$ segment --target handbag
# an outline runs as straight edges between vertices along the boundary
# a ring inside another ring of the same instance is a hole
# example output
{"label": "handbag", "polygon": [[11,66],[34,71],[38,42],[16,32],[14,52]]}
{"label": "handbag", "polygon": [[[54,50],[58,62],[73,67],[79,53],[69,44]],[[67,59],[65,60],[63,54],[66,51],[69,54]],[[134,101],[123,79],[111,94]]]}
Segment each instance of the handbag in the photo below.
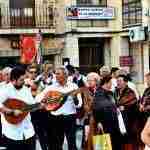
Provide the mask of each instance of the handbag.
{"label": "handbag", "polygon": [[112,150],[112,146],[111,141],[110,134],[106,133],[105,134],[102,128],[101,132],[102,130],[102,134],[94,135],[93,138],[93,150]]}
{"label": "handbag", "polygon": [[118,109],[117,110],[118,124],[119,125],[120,133],[124,135],[124,134],[128,133],[127,132],[124,121],[122,115],[121,111]]}

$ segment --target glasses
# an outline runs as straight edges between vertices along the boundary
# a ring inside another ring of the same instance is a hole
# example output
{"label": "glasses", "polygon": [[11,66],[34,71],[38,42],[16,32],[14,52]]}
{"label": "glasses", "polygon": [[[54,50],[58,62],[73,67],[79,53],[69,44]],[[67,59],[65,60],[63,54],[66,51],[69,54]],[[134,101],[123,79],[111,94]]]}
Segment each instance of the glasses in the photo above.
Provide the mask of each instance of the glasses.
{"label": "glasses", "polygon": [[38,73],[35,71],[29,71],[29,73],[34,74]]}

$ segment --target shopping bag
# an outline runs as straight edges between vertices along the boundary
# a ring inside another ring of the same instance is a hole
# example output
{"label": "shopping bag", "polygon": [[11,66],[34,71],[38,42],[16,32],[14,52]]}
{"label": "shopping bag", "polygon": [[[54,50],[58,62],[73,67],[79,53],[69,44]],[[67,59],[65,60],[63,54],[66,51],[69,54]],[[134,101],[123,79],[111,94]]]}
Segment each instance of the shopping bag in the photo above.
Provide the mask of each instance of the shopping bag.
{"label": "shopping bag", "polygon": [[93,150],[112,150],[112,148],[110,134],[104,133],[100,135],[97,135],[93,136]]}
{"label": "shopping bag", "polygon": [[117,113],[118,120],[119,128],[122,135],[123,133],[123,135],[127,133],[127,132],[123,118],[120,110],[118,108]]}

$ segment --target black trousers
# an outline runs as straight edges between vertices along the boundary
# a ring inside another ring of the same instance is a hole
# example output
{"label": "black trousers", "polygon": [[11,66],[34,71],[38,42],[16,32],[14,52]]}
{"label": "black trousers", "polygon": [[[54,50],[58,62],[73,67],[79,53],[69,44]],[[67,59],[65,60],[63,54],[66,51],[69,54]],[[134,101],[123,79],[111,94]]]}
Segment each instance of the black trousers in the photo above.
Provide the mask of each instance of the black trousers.
{"label": "black trousers", "polygon": [[48,130],[48,112],[40,111],[36,111],[31,113],[32,123],[33,123],[36,134],[38,136],[39,140],[42,150],[47,150],[48,148],[48,138],[47,134]]}
{"label": "black trousers", "polygon": [[68,150],[77,150],[76,143],[76,135],[75,137],[76,131],[76,115],[72,115],[62,116],[64,115],[59,116],[49,115],[49,126],[48,130],[49,146],[49,150],[62,150],[63,148],[64,139],[64,135],[66,136],[68,145]]}
{"label": "black trousers", "polygon": [[3,138],[5,142],[5,146],[8,148],[5,150],[35,150],[35,137],[30,138],[26,140],[18,140],[20,141],[16,140],[18,141],[10,139],[4,136]]}

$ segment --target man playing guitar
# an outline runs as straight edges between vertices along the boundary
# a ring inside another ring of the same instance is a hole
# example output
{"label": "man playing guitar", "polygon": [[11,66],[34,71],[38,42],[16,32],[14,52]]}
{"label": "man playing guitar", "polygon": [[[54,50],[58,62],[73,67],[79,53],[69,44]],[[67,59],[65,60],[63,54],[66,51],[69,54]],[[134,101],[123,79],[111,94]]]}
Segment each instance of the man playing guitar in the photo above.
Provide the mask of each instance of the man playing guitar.
{"label": "man playing guitar", "polygon": [[[77,96],[78,100],[78,104],[75,105],[73,98],[71,95],[71,94],[64,98],[66,99],[61,107],[56,110],[49,112],[48,129],[49,146],[49,150],[62,150],[63,148],[64,136],[65,134],[68,142],[68,150],[77,150],[75,142],[76,124],[76,108],[82,106],[82,99],[80,93],[78,93]],[[46,88],[43,92],[38,95],[37,94],[36,100],[39,101],[40,101],[47,98],[44,96],[50,91],[57,91],[64,94],[68,93],[71,91],[78,89],[77,85],[71,82],[67,81],[67,79],[68,75],[66,70],[62,67],[58,67],[60,68],[57,68],[55,73],[56,77],[56,83],[54,83]],[[58,92],[54,92],[53,96],[54,94]]]}
{"label": "man playing guitar", "polygon": [[[5,115],[9,115],[8,116],[13,114],[16,118],[23,113],[23,111],[18,109],[11,109],[6,106],[6,105],[8,98],[10,103],[11,101],[13,106],[13,99],[17,99],[24,103],[29,104],[27,105],[35,104],[35,101],[33,97],[32,96],[31,91],[28,87],[24,86],[25,69],[23,67],[17,66],[19,67],[15,67],[11,72],[10,79],[11,80],[9,84],[2,90],[0,92],[0,109],[2,113],[1,124],[2,122],[2,133],[6,144],[7,150],[35,150],[35,141],[34,137],[35,133],[31,120],[30,113],[27,113],[27,114],[23,119],[22,121],[16,124],[11,123],[6,119]],[[17,106],[18,105],[14,103],[14,105],[16,105]],[[12,98],[12,102],[11,100]]]}

